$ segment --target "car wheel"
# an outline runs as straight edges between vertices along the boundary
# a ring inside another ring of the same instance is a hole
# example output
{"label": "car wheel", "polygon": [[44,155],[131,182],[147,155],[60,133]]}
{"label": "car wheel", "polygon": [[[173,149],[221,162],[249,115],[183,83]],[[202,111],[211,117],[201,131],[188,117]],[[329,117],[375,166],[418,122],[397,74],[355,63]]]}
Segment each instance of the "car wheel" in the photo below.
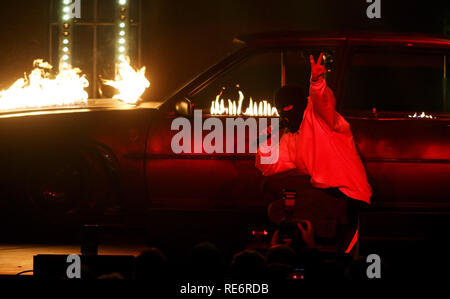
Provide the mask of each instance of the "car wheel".
{"label": "car wheel", "polygon": [[108,204],[115,201],[110,199],[115,196],[114,189],[111,185],[111,178],[107,173],[102,164],[92,153],[82,150],[63,154],[57,153],[50,155],[46,155],[47,158],[33,164],[27,176],[27,196],[34,215],[44,217],[44,222],[74,224],[97,223],[101,222],[104,215],[104,211],[108,208]]}

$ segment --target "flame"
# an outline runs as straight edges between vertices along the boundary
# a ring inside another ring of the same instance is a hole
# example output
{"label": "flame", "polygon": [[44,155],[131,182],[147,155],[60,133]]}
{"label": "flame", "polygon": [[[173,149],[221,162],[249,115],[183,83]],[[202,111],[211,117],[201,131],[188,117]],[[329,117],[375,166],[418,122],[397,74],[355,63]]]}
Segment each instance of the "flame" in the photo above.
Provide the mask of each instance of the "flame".
{"label": "flame", "polygon": [[88,95],[84,89],[90,85],[85,75],[80,75],[82,71],[78,68],[72,68],[70,65],[66,64],[61,67],[59,72],[56,76],[52,76],[50,72],[53,67],[42,59],[38,59],[33,62],[34,68],[29,75],[25,73],[23,78],[16,80],[8,89],[0,91],[0,109],[4,110],[24,108],[36,108],[75,105],[87,103]]}
{"label": "flame", "polygon": [[420,114],[419,115],[416,111],[413,115],[408,115],[409,118],[425,118],[432,119],[436,118],[431,115],[428,115],[424,112],[423,112]]}
{"label": "flame", "polygon": [[128,59],[123,59],[119,64],[117,73],[114,80],[103,80],[104,84],[115,88],[119,92],[112,98],[117,99],[129,104],[135,104],[139,100],[141,96],[144,92],[150,85],[150,83],[145,76],[146,67],[143,67],[138,70],[134,69],[130,64]]}
{"label": "flame", "polygon": [[223,90],[218,94],[215,99],[211,104],[210,113],[212,115],[226,115],[235,116],[239,115],[254,116],[279,116],[278,112],[276,107],[272,107],[270,103],[265,100],[259,102],[255,101],[250,97],[248,106],[242,114],[242,104],[245,97],[243,93],[240,89],[239,92],[239,98],[237,104],[235,100],[228,99],[227,104],[223,98],[221,98]]}

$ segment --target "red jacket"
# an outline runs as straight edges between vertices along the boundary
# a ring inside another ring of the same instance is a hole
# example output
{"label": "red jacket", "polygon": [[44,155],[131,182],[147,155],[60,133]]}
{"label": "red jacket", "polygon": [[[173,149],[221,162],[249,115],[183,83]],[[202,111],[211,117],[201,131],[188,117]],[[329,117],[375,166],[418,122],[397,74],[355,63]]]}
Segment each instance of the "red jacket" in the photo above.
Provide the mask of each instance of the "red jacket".
{"label": "red jacket", "polygon": [[283,134],[279,143],[279,159],[272,164],[261,164],[260,156],[266,157],[270,155],[269,149],[260,147],[256,159],[256,165],[262,172],[263,176],[268,176],[296,168],[299,172],[309,175],[313,186],[319,188],[330,188],[335,187],[349,197],[369,203],[372,191],[367,179],[364,167],[358,154],[348,122],[335,110],[335,98],[333,92],[326,86],[326,82],[324,79],[310,83],[310,94],[301,125],[298,131],[294,133],[287,132]]}

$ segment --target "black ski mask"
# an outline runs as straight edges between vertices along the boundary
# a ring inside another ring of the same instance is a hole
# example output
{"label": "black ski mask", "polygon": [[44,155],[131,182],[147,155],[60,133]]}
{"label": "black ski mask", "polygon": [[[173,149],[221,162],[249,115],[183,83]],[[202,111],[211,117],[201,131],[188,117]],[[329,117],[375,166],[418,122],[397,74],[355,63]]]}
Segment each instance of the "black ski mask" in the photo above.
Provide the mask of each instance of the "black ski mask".
{"label": "black ski mask", "polygon": [[280,115],[280,127],[287,127],[290,132],[294,133],[298,131],[300,127],[303,118],[303,114],[305,109],[307,105],[307,98],[304,91],[300,86],[296,85],[287,85],[282,87],[275,91],[274,97],[275,105]]}

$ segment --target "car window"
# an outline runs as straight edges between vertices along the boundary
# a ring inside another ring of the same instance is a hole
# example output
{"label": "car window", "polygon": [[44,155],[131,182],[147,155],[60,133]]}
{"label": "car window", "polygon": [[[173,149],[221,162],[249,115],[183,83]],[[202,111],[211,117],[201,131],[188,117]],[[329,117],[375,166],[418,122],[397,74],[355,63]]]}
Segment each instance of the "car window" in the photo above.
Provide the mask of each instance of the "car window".
{"label": "car window", "polygon": [[206,112],[210,110],[212,103],[219,94],[219,100],[224,100],[226,108],[228,106],[228,100],[238,102],[240,97],[240,91],[244,97],[242,107],[247,107],[250,101],[250,97],[253,101],[261,101],[266,100],[273,105],[272,97],[273,91],[281,86],[280,52],[272,52],[256,55],[251,57],[243,63],[237,66],[214,81],[204,89],[191,99],[196,109],[204,109]]}
{"label": "car window", "polygon": [[[210,112],[214,102],[223,102],[223,108],[228,109],[229,105],[229,99],[231,103],[239,103],[240,97],[243,97],[241,112],[244,113],[250,106],[250,100],[253,105],[265,102],[273,107],[273,94],[282,84],[282,61],[284,61],[285,69],[285,84],[297,84],[307,89],[309,85],[310,68],[309,61],[309,54],[312,53],[317,58],[320,52],[319,50],[304,51],[294,49],[284,51],[280,50],[262,53],[251,56],[248,60],[237,66],[218,78],[197,94],[190,99],[194,105],[195,109],[202,109],[206,112]],[[327,68],[331,66],[330,61],[333,62],[333,52],[327,51],[325,55]]]}
{"label": "car window", "polygon": [[353,55],[344,89],[344,97],[343,106],[344,110],[356,110],[406,112],[445,112],[447,100],[444,96],[443,88],[444,62],[444,55],[435,53],[375,52],[360,52]]}

